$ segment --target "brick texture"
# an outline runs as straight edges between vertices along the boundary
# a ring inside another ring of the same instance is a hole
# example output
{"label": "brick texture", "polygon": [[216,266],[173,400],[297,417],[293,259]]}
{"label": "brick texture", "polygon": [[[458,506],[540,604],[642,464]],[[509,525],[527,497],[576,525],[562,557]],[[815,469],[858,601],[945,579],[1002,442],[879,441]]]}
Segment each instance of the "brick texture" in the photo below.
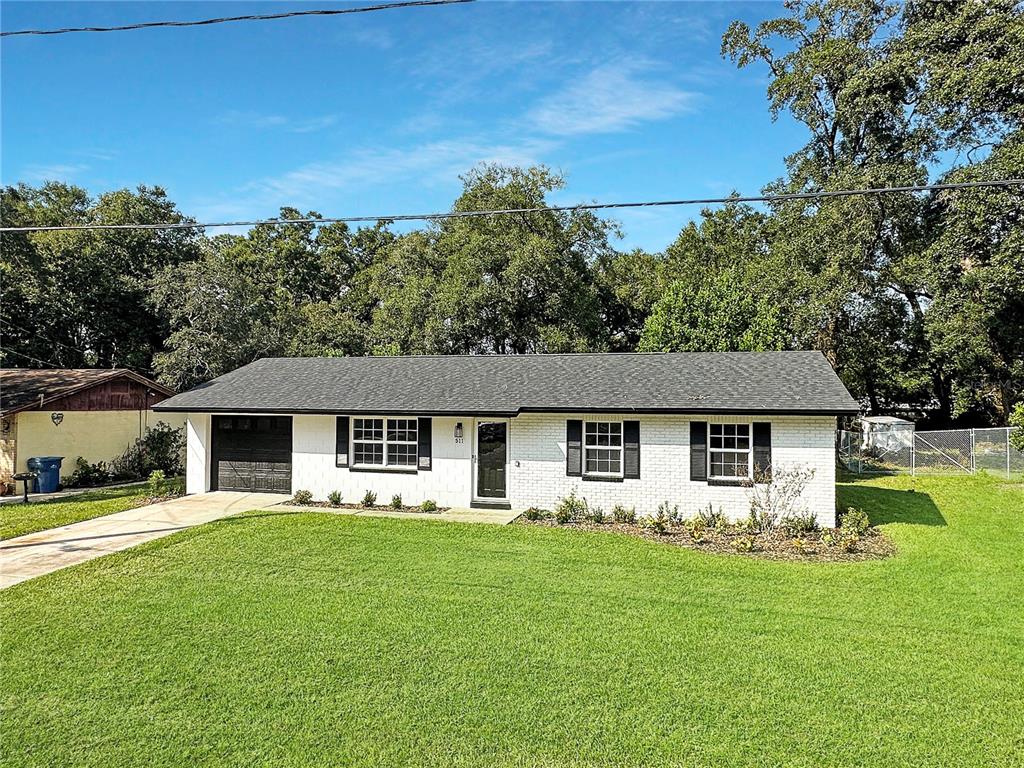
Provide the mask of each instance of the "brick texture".
{"label": "brick texture", "polygon": [[[550,508],[571,491],[608,511],[615,503],[636,508],[638,514],[651,514],[665,500],[688,516],[709,504],[721,508],[734,520],[749,514],[749,491],[739,487],[723,487],[689,479],[689,417],[684,415],[641,415],[641,477],[614,483],[565,476],[565,420],[583,417],[578,414],[526,414],[509,420],[508,470],[507,479],[510,504],[515,508],[534,506]],[[335,417],[327,415],[297,415],[293,417],[293,451],[292,490],[310,490],[316,499],[325,499],[330,492],[339,491],[346,502],[358,502],[367,489],[377,493],[379,503],[388,503],[394,494],[400,494],[406,504],[417,504],[429,498],[444,506],[470,506],[475,475],[472,462],[474,418],[470,416],[434,418],[432,434],[433,470],[409,474],[385,472],[359,472],[335,466]],[[810,466],[816,471],[804,494],[805,501],[823,526],[835,524],[835,417],[816,416],[756,417],[772,422],[772,457],[775,468]],[[189,414],[187,490],[191,493],[209,489],[209,416]],[[739,416],[701,416],[700,420],[716,423],[749,423],[755,418]],[[621,415],[586,415],[587,419],[621,420]],[[453,433],[457,422],[462,422],[464,437],[457,443]]]}

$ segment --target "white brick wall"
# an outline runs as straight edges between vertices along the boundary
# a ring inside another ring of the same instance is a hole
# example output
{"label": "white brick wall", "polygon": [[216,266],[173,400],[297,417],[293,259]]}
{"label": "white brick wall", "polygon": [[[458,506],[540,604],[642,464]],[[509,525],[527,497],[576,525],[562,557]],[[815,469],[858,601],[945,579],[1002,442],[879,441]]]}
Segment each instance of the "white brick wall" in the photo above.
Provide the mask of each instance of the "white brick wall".
{"label": "white brick wall", "polygon": [[[638,416],[641,426],[641,478],[614,482],[587,481],[565,475],[565,421],[580,414],[527,414],[510,419],[508,489],[512,508],[551,507],[571,490],[607,511],[616,503],[635,508],[639,514],[652,513],[663,500],[676,505],[688,516],[710,503],[736,519],[749,514],[748,490],[736,487],[709,486],[706,482],[689,480],[689,416]],[[316,499],[325,499],[331,491],[339,491],[346,502],[358,502],[367,489],[377,492],[379,504],[389,502],[393,494],[401,494],[405,504],[417,504],[429,498],[444,506],[470,506],[474,478],[472,458],[474,420],[471,416],[434,418],[432,433],[433,470],[419,473],[360,472],[335,466],[335,416],[326,415],[297,415],[293,417],[293,451],[292,490],[310,490]],[[834,440],[836,421],[833,417],[779,416],[771,418],[773,466],[777,467],[812,466],[816,474],[804,493],[809,507],[816,512],[821,525],[835,524],[835,473]],[[187,491],[191,493],[209,490],[209,415],[189,414]],[[700,420],[723,423],[753,421],[755,417],[701,416]],[[460,420],[465,428],[462,443],[455,443],[454,427]],[[621,415],[606,415],[609,420],[622,419]],[[600,420],[600,414],[586,417]]]}
{"label": "white brick wall", "polygon": [[[689,416],[640,416],[641,478],[612,482],[589,481],[565,475],[565,420],[571,418],[580,418],[580,414],[560,414],[525,414],[512,420],[510,497],[514,507],[540,506],[550,509],[559,498],[574,490],[591,504],[601,505],[607,512],[615,503],[636,508],[638,514],[652,514],[663,501],[679,505],[681,512],[689,516],[710,503],[736,520],[749,514],[748,490],[737,487],[709,486],[706,482],[689,480]],[[809,508],[815,511],[821,524],[832,526],[835,518],[835,418],[778,416],[768,419],[757,417],[759,421],[770,420],[772,424],[772,459],[774,467],[812,466],[816,474],[804,493]],[[693,418],[716,423],[751,422],[755,417],[703,416]],[[593,414],[585,418],[617,420],[623,416]]]}

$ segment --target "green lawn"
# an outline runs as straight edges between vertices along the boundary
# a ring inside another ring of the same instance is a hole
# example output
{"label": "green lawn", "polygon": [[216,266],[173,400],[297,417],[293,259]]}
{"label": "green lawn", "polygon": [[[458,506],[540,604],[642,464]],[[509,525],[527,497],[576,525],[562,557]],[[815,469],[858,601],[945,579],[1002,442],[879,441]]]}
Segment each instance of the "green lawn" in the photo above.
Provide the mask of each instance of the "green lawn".
{"label": "green lawn", "polygon": [[1021,766],[1024,760],[1024,487],[988,478],[929,478],[909,494],[909,477],[843,485],[842,503],[864,506],[895,540],[900,553],[890,560],[840,564],[787,563],[705,554],[618,535],[526,526],[495,527],[301,513],[260,513],[216,522],[0,592],[2,661],[0,761],[7,765],[127,765],[698,766]]}
{"label": "green lawn", "polygon": [[94,490],[70,497],[49,501],[22,503],[12,503],[0,505],[0,540],[93,518],[137,507],[143,504],[148,495],[145,483],[126,487]]}

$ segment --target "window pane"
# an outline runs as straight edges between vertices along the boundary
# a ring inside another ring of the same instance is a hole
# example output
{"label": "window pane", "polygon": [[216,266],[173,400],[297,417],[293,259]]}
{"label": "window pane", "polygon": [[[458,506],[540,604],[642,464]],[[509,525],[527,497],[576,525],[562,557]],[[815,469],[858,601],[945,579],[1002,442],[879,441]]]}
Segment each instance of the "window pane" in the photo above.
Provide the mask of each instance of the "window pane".
{"label": "window pane", "polygon": [[388,424],[387,437],[388,441],[416,442],[417,424],[416,420],[402,419],[389,419]]}
{"label": "window pane", "polygon": [[711,452],[711,475],[719,477],[733,477],[744,478],[749,476],[749,454],[745,452]]}
{"label": "window pane", "polygon": [[353,440],[383,440],[383,419],[366,419],[356,418],[353,424]]}
{"label": "window pane", "polygon": [[355,442],[353,454],[355,464],[382,465],[384,457],[383,444],[379,443],[365,443]]}
{"label": "window pane", "polygon": [[388,451],[387,462],[389,466],[416,466],[417,446],[414,444],[389,444]]}

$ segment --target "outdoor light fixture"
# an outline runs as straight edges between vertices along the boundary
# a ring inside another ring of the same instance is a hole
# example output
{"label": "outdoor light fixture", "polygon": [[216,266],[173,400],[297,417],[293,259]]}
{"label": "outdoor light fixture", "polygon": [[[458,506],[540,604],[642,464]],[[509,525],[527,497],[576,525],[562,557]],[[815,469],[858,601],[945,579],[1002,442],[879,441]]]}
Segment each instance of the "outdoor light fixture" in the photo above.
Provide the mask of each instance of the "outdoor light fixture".
{"label": "outdoor light fixture", "polygon": [[454,436],[457,440],[463,438],[463,426],[462,422],[457,422],[455,426],[454,432]]}

